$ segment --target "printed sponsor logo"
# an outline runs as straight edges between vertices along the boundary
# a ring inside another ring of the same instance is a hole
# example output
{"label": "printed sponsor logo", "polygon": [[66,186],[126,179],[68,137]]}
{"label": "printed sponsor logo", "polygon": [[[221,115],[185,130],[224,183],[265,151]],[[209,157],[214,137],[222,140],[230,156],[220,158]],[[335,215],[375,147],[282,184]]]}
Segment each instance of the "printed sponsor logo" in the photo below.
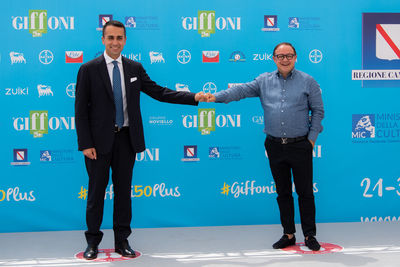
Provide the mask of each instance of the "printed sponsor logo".
{"label": "printed sponsor logo", "polygon": [[186,92],[190,92],[189,87],[188,85],[179,83],[176,83],[175,87],[176,91]]}
{"label": "printed sponsor logo", "polygon": [[11,165],[18,166],[24,166],[32,164],[28,161],[28,149],[24,149],[26,148],[22,149],[14,149],[13,152],[13,162],[11,162]]}
{"label": "printed sponsor logo", "polygon": [[19,64],[23,63],[26,64],[26,60],[23,53],[11,51],[9,55],[10,55],[11,64],[13,65],[14,64]]}
{"label": "printed sponsor logo", "polygon": [[238,160],[242,158],[241,154],[240,153],[240,147],[236,146],[216,146],[212,147],[209,147],[209,159],[212,160]]}
{"label": "printed sponsor logo", "polygon": [[149,54],[151,62],[151,64],[156,63],[165,63],[165,60],[162,53],[160,52],[151,51]]}
{"label": "printed sponsor logo", "polygon": [[75,30],[75,18],[70,16],[68,17],[61,16],[59,17],[52,16],[48,17],[47,10],[29,10],[29,16],[18,16],[12,17],[12,25],[15,30],[29,30],[29,33],[32,34],[32,37],[40,37],[48,32],[48,29],[53,30]]}
{"label": "printed sponsor logo", "polygon": [[40,150],[40,162],[51,163],[68,163],[73,162],[75,161],[74,154],[74,150],[66,149],[54,149],[50,150]]}
{"label": "printed sponsor logo", "polygon": [[400,142],[400,113],[380,113],[376,114],[352,114],[352,143],[387,143]]}
{"label": "printed sponsor logo", "polygon": [[273,31],[273,32],[281,30],[278,27],[278,19],[277,15],[264,15],[264,28],[262,28],[262,31]]}
{"label": "printed sponsor logo", "polygon": [[214,131],[216,127],[221,128],[226,128],[230,127],[237,128],[241,127],[241,118],[239,114],[235,115],[226,115],[220,114],[216,115],[215,108],[209,109],[198,109],[198,115],[183,115],[182,121],[184,128],[198,128],[198,131],[203,135],[207,135]]}
{"label": "printed sponsor logo", "polygon": [[186,64],[190,62],[191,58],[191,53],[187,50],[180,50],[177,55],[177,59],[179,63],[184,64]]}
{"label": "printed sponsor logo", "polygon": [[28,95],[29,91],[27,90],[30,88],[26,87],[24,88],[20,87],[16,87],[18,88],[5,88],[5,95],[10,95],[8,96],[15,95],[13,96],[17,95],[19,96],[24,95]]}
{"label": "printed sponsor logo", "polygon": [[75,92],[76,90],[75,86],[76,88],[76,83],[71,83],[67,85],[66,90],[66,94],[71,98],[75,98]]}
{"label": "printed sponsor logo", "polygon": [[310,51],[309,55],[309,59],[311,62],[316,64],[321,62],[323,58],[323,55],[321,51],[317,49],[312,49],[314,50]]}
{"label": "printed sponsor logo", "polygon": [[243,52],[239,51],[233,51],[229,59],[230,62],[245,62],[246,60],[246,58]]}
{"label": "printed sponsor logo", "polygon": [[173,120],[171,119],[169,119],[165,116],[150,116],[149,119],[149,123],[150,125],[165,126],[169,126],[173,125]]}
{"label": "printed sponsor logo", "polygon": [[34,191],[32,190],[28,192],[25,192],[21,191],[19,187],[13,187],[15,188],[1,189],[0,190],[0,202],[14,202],[27,201],[32,202],[36,200],[36,198],[34,195]]}
{"label": "printed sponsor logo", "polygon": [[51,64],[54,58],[54,57],[53,53],[49,50],[44,50],[40,52],[39,56],[39,60],[41,63],[46,65]]}
{"label": "printed sponsor logo", "polygon": [[298,31],[309,30],[321,30],[321,18],[319,17],[289,17],[288,26],[289,29]]}
{"label": "printed sponsor logo", "polygon": [[101,14],[100,16],[99,14],[98,24],[98,28],[95,30],[102,31],[104,25],[109,21],[113,20],[113,15],[111,14]]}
{"label": "printed sponsor logo", "polygon": [[38,94],[39,98],[43,96],[51,96],[49,95],[53,96],[54,95],[52,89],[51,91],[51,86],[40,84],[38,85],[37,86]]}
{"label": "printed sponsor logo", "polygon": [[362,70],[352,70],[352,80],[362,80],[362,87],[400,87],[400,13],[363,13],[362,18]]}
{"label": "printed sponsor logo", "polygon": [[32,134],[34,138],[38,138],[43,137],[43,135],[48,133],[48,129],[55,130],[75,130],[75,117],[48,117],[48,111],[38,111],[30,111],[29,117],[21,117],[13,118],[13,126],[16,131],[28,131]]}
{"label": "printed sponsor logo", "polygon": [[158,18],[157,16],[128,16],[126,17],[125,18],[125,27],[129,30],[138,30],[136,31],[143,30],[160,30]]}
{"label": "printed sponsor logo", "polygon": [[205,63],[218,63],[219,61],[219,51],[202,51],[202,62]]}
{"label": "printed sponsor logo", "polygon": [[185,162],[192,161],[197,161],[201,160],[197,157],[197,145],[188,145],[184,146],[184,158],[182,158],[182,161],[187,161]]}
{"label": "printed sponsor logo", "polygon": [[65,51],[65,59],[66,63],[83,63],[83,51]]}
{"label": "printed sponsor logo", "polygon": [[[141,53],[131,53],[127,54],[123,54],[121,55],[129,59],[137,62],[141,61],[142,57],[141,59]],[[98,56],[97,54],[96,58]],[[101,53],[103,53],[102,51]]]}
{"label": "printed sponsor logo", "polygon": [[217,85],[216,87],[215,83],[211,82],[208,82],[203,85],[203,91],[204,93],[208,93],[215,94],[217,91]]}
{"label": "printed sponsor logo", "polygon": [[201,37],[209,37],[217,31],[215,30],[224,31],[236,31],[241,30],[241,17],[216,17],[215,11],[202,11],[198,11],[198,17],[182,17],[182,25],[183,29],[188,31],[193,30],[197,30]]}

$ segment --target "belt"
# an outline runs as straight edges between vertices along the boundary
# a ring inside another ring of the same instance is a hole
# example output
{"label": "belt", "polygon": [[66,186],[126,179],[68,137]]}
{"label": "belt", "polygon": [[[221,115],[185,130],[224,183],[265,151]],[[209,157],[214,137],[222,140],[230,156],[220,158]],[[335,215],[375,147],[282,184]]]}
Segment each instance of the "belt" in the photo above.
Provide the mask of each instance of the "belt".
{"label": "belt", "polygon": [[282,144],[285,144],[299,142],[304,140],[307,139],[307,136],[296,137],[294,138],[279,137],[275,137],[268,135],[267,138],[273,141],[278,142]]}
{"label": "belt", "polygon": [[117,126],[114,127],[114,132],[116,133],[128,130],[130,128],[126,126],[127,127],[122,127],[120,128]]}

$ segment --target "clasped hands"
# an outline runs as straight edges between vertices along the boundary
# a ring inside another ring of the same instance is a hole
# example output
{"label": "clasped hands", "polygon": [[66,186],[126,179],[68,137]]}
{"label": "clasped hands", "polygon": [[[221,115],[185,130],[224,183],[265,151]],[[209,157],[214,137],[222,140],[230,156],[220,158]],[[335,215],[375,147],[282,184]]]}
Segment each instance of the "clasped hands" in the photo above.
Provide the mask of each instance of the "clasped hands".
{"label": "clasped hands", "polygon": [[196,93],[195,97],[195,101],[202,102],[214,102],[216,101],[216,97],[213,94],[209,93],[204,94],[203,92],[198,92],[200,93]]}

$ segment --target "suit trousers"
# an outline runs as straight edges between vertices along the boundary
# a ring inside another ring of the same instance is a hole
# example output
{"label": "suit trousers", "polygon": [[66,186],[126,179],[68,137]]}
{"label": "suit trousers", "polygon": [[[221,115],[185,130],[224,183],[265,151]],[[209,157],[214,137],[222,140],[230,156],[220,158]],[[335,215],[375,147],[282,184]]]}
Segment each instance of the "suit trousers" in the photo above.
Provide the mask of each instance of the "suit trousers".
{"label": "suit trousers", "polygon": [[114,142],[111,151],[106,154],[97,154],[97,160],[91,160],[85,156],[85,163],[89,178],[89,185],[87,203],[86,216],[87,230],[85,234],[88,245],[97,246],[101,241],[103,234],[100,230],[103,216],[105,192],[109,181],[110,167],[112,171],[113,193],[114,200],[113,213],[113,228],[115,245],[125,241],[131,233],[131,228],[130,226],[132,214],[131,201],[131,187],[133,168],[135,161],[135,154],[131,146],[128,128],[124,128],[124,130],[115,134]]}
{"label": "suit trousers", "polygon": [[292,182],[292,173],[296,192],[298,196],[299,209],[302,229],[304,236],[316,236],[315,211],[315,204],[313,190],[313,180],[312,145],[308,139],[297,142],[285,144],[267,138],[265,141],[265,147],[268,155],[271,172],[276,186],[277,195],[277,200],[280,212],[280,218],[284,234],[294,234],[296,231],[294,217],[294,200],[292,194],[293,189]]}

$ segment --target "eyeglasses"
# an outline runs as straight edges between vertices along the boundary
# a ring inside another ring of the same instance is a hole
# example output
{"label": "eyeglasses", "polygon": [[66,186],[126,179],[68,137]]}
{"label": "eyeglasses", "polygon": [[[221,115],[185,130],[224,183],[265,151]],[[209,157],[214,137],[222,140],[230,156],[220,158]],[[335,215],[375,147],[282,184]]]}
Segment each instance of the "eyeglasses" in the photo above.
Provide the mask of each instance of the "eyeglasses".
{"label": "eyeglasses", "polygon": [[274,56],[276,57],[276,58],[280,60],[283,60],[286,56],[287,61],[288,60],[294,59],[292,58],[296,55],[294,54],[285,54],[287,55],[283,54],[279,54]]}

